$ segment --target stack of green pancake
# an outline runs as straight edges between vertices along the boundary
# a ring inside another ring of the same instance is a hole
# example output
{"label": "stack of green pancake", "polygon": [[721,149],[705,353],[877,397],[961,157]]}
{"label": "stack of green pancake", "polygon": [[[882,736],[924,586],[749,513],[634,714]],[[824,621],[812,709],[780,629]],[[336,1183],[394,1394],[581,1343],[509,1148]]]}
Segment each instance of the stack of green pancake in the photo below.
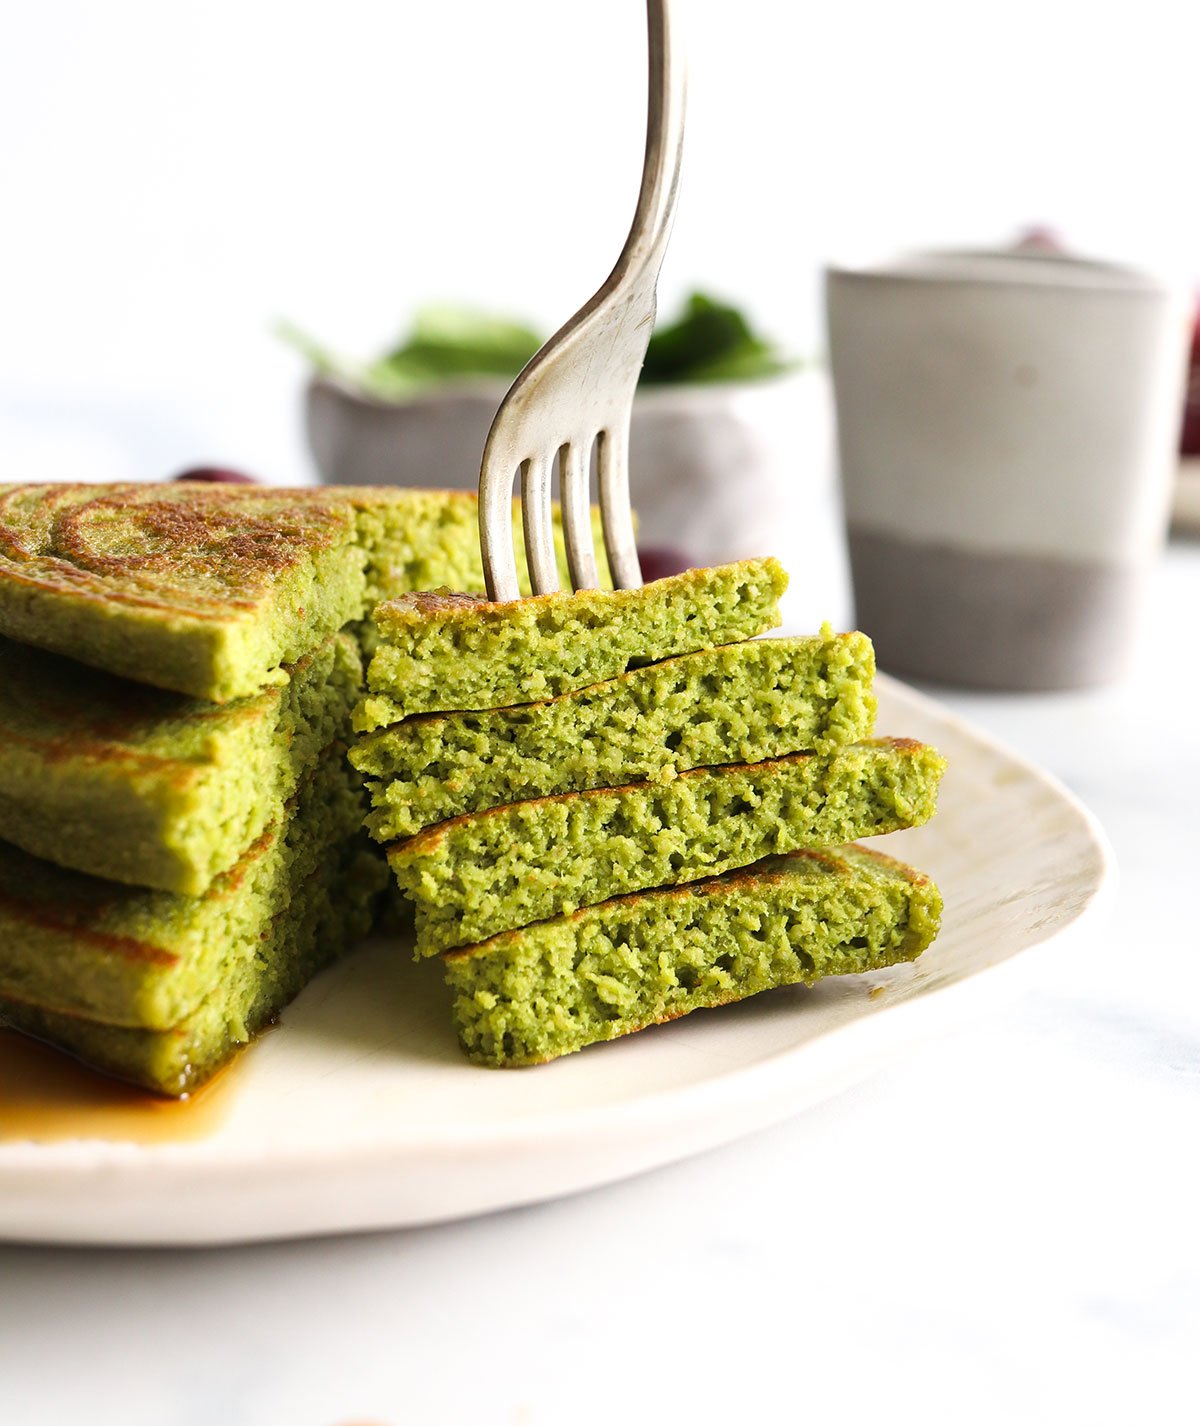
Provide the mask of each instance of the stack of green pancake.
{"label": "stack of green pancake", "polygon": [[391,490],[299,490],[179,484],[168,486],[0,486],[0,1023],[33,1033],[111,1072],[165,1093],[181,1094],[201,1081],[276,1013],[313,974],[369,929],[387,875],[381,859],[360,830],[365,806],[360,781],[345,759],[352,711],[361,694],[362,652],[372,646],[371,610],[379,600],[438,585],[481,589],[475,499],[467,495]]}
{"label": "stack of green pancake", "polygon": [[351,762],[366,778],[372,806],[367,823],[415,910],[416,955],[443,957],[463,1048],[477,1062],[500,1066],[535,1063],[771,987],[889,965],[916,957],[936,935],[941,901],[929,879],[878,853],[848,843],[924,822],[933,812],[943,759],[912,740],[874,739],[873,650],[862,634],[759,639],[776,625],[786,576],[773,560],[690,571],[632,591],[564,593],[499,604],[442,591],[381,602]]}
{"label": "stack of green pancake", "polygon": [[530,1064],[769,987],[881,967],[918,956],[936,932],[940,902],[929,880],[854,841],[922,822],[933,812],[942,759],[915,742],[874,738],[873,652],[862,634],[760,639],[777,624],[784,572],[770,559],[689,572],[634,590],[550,595],[493,605],[476,592],[483,583],[473,496],[400,490],[290,489],[182,484],[167,486],[0,486],[0,1024],[39,1036],[103,1069],[164,1093],[183,1094],[210,1074],[372,924],[388,877],[379,842],[414,913],[417,955],[443,957],[464,1049],[482,1064]]}

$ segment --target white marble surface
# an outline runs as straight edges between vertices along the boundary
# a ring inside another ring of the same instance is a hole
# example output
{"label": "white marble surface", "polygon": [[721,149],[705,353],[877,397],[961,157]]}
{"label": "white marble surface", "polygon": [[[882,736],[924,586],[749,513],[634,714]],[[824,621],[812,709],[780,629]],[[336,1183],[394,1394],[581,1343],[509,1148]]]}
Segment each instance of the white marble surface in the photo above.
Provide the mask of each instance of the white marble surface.
{"label": "white marble surface", "polygon": [[1200,1410],[1193,1357],[1200,1338],[1200,1145],[1200,923],[1190,909],[1197,868],[1200,743],[1195,736],[1200,545],[1173,545],[1161,570],[1137,667],[1125,683],[1105,692],[1037,697],[947,695],[946,702],[1052,769],[1101,816],[1121,862],[1122,886],[1108,918],[1073,956],[1045,955],[1043,974],[1021,999],[814,1112],[674,1168],[558,1203],[437,1229],[200,1254],[0,1248],[0,1421],[29,1426],[83,1422],[136,1426],[345,1426],[495,1422],[500,1426],[584,1426],[604,1422],[921,1421],[956,1423],[1194,1423]]}

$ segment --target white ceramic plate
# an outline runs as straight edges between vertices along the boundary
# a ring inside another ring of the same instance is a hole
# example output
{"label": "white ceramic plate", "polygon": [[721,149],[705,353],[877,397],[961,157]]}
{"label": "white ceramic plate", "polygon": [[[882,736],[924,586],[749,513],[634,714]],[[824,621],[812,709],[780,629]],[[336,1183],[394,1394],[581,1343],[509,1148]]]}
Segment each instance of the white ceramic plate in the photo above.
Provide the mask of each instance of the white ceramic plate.
{"label": "white ceramic plate", "polygon": [[879,728],[935,743],[950,759],[937,817],[927,827],[888,838],[887,848],[935,876],[947,903],[941,937],[917,964],[804,989],[780,990],[716,1012],[706,1012],[536,1069],[504,1073],[473,1068],[461,1058],[449,1026],[446,994],[436,967],[415,964],[392,942],[372,945],[314,983],[234,1072],[225,1113],[207,1136],[192,1142],[142,1144],[90,1141],[0,1144],[0,1238],[78,1243],[205,1244],[414,1225],[531,1202],[615,1180],[711,1147],[799,1111],[873,1072],[888,1056],[995,999],[1015,978],[998,969],[1031,959],[1020,954],[1078,927],[1111,873],[1105,839],[1088,813],[1059,785],[922,696],[881,678]]}

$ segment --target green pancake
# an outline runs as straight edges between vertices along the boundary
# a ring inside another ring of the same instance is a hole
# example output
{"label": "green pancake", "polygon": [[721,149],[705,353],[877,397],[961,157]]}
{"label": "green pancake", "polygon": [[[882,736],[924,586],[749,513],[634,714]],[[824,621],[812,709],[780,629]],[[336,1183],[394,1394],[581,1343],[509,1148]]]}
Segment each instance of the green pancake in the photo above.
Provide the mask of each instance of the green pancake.
{"label": "green pancake", "polygon": [[0,1025],[30,1033],[103,1071],[165,1095],[181,1096],[198,1087],[279,1013],[320,970],[347,951],[369,931],[385,870],[377,857],[355,840],[332,850],[317,869],[296,887],[291,899],[261,931],[252,955],[240,959],[225,981],[176,1024],[165,1030],[121,1027],[58,1012],[0,993]]}
{"label": "green pancake", "polygon": [[766,856],[836,845],[923,823],[933,814],[944,760],[933,749],[904,738],[861,742],[830,755],[799,754],[756,764],[690,770],[666,784],[644,783],[538,799],[460,816],[391,846],[387,857],[402,891],[414,901],[418,956],[430,955],[631,892],[692,881],[756,862]]}
{"label": "green pancake", "polygon": [[942,902],[936,887],[924,876],[877,852],[851,846],[770,858],[745,869],[682,886],[629,895],[503,934],[443,957],[447,981],[454,994],[454,1020],[464,1052],[475,1062],[497,1068],[536,1064],[706,1008],[726,1004],[783,985],[812,984],[825,976],[855,974],[915,959],[937,935]]}
{"label": "green pancake", "polygon": [[66,870],[0,843],[0,995],[48,1011],[126,1027],[165,1031],[187,1017],[207,998],[232,993],[243,977],[254,974],[264,935],[276,922],[298,935],[304,928],[295,918],[298,891],[315,876],[319,884],[350,848],[364,846],[359,834],[363,796],[338,749],[332,749],[302,787],[286,814],[266,830],[231,870],[219,876],[202,897],[123,886]]}
{"label": "green pancake", "polygon": [[368,667],[368,695],[355,718],[363,732],[418,713],[496,708],[548,698],[618,676],[631,667],[751,638],[779,625],[778,601],[788,580],[777,560],[766,559],[691,570],[630,590],[564,592],[502,603],[441,590],[380,603],[374,613],[378,645]]}
{"label": "green pancake", "polygon": [[835,635],[827,629],[819,636],[755,640],[681,656],[626,672],[617,678],[549,700],[506,709],[417,716],[363,737],[351,748],[351,763],[365,775],[374,808],[367,827],[381,842],[406,837],[438,821],[495,805],[641,780],[669,781],[679,771],[728,762],[757,762],[800,751],[827,752],[870,735],[874,721],[873,652],[869,639],[858,633]]}
{"label": "green pancake", "polygon": [[22,645],[0,640],[0,838],[30,853],[99,877],[198,896],[217,875],[231,868],[280,811],[324,749],[345,737],[351,709],[360,692],[361,661],[354,641],[339,634],[288,670],[287,682],[221,706],[131,682]]}
{"label": "green pancake", "polygon": [[475,592],[483,588],[474,496],[461,492],[328,487],[295,489],[181,483],[165,485],[0,485],[0,634],[138,681],[222,703],[286,680],[284,670],[344,626],[364,618],[378,600],[438,584]]}

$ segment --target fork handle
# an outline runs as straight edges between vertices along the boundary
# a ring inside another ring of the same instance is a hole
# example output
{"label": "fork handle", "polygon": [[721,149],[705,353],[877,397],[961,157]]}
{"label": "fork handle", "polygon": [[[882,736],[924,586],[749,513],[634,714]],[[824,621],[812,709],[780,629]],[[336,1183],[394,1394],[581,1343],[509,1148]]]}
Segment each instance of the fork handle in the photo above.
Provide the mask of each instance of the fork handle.
{"label": "fork handle", "polygon": [[638,202],[626,242],[606,286],[633,280],[644,274],[655,282],[671,231],[681,169],[686,99],[686,71],[683,46],[673,18],[670,0],[647,0],[648,50],[648,96],[645,156]]}
{"label": "fork handle", "polygon": [[[609,306],[626,312],[625,322],[631,322],[638,308],[637,326],[641,335],[640,352],[643,358],[657,314],[657,282],[672,228],[681,173],[686,99],[686,67],[681,37],[673,22],[670,0],[647,0],[648,54],[648,93],[645,155],[638,202],[626,242],[611,274],[593,300],[598,312]],[[628,459],[631,407],[626,407],[620,422],[604,436],[600,458],[600,504],[607,557],[615,588],[635,588],[642,583],[630,497]]]}
{"label": "fork handle", "polygon": [[[656,314],[656,282],[670,234],[679,184],[686,98],[685,66],[680,38],[672,23],[670,0],[647,0],[648,66],[647,132],[642,179],[631,228],[613,270],[594,296],[542,346],[517,377],[496,414],[484,448],[479,484],[481,552],[489,599],[516,600],[519,590],[511,528],[512,481],[517,468],[522,468],[527,548],[535,593],[559,587],[545,517],[549,459],[568,453],[560,478],[570,472],[575,488],[563,495],[571,575],[577,589],[595,582],[594,561],[584,557],[584,545],[590,548],[590,522],[583,519],[589,497],[586,459],[598,439],[598,479],[605,549],[616,588],[634,588],[642,584],[629,499],[628,438],[632,401]],[[552,420],[568,403],[572,414],[565,425]]]}

